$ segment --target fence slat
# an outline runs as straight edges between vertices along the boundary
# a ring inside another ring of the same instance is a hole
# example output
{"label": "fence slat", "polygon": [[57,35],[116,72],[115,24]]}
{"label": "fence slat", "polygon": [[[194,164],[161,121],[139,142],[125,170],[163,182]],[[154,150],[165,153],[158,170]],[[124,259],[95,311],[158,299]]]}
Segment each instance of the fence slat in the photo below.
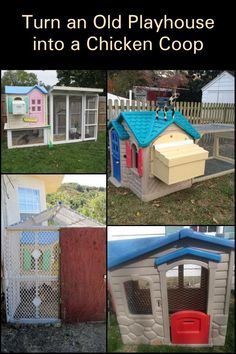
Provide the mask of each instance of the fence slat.
{"label": "fence slat", "polygon": [[[235,108],[234,104],[212,103],[190,102],[176,102],[175,109],[181,112],[191,123],[195,124],[218,123],[233,124],[234,122]],[[130,104],[129,100],[122,100],[119,102],[118,100],[114,100],[114,104],[110,98],[107,103],[107,114],[109,120],[117,117],[121,111],[155,111],[157,107],[155,101],[151,101],[139,100],[138,101],[132,100],[132,103]]]}

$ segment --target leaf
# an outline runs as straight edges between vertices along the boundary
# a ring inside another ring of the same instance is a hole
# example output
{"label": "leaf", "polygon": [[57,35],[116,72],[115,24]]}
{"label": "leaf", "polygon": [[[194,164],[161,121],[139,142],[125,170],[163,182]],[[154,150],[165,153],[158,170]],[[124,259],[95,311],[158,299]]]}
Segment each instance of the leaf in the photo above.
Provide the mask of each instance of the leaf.
{"label": "leaf", "polygon": [[193,204],[195,204],[195,200],[192,199],[191,202]]}
{"label": "leaf", "polygon": [[136,216],[140,216],[140,212],[138,211],[136,214]]}
{"label": "leaf", "polygon": [[156,208],[160,207],[160,204],[153,204],[153,206],[158,207]]}
{"label": "leaf", "polygon": [[213,217],[213,221],[217,224],[219,224],[218,220],[217,219]]}

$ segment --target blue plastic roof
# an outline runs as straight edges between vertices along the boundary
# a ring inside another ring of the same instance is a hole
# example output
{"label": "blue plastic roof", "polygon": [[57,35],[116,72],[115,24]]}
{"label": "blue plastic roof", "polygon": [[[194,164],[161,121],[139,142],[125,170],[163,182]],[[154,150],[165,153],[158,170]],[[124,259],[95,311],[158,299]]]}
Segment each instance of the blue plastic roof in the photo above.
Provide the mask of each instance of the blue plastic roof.
{"label": "blue plastic roof", "polygon": [[129,139],[129,135],[125,129],[124,129],[123,125],[119,124],[116,120],[114,120],[110,122],[108,126],[109,130],[112,126],[116,131],[118,135],[121,140],[125,140]]}
{"label": "blue plastic roof", "polygon": [[155,265],[160,265],[168,262],[183,256],[188,255],[195,256],[203,258],[217,262],[220,262],[221,260],[221,256],[215,253],[211,252],[203,251],[189,247],[187,247],[178,250],[159,257],[155,259]]}
{"label": "blue plastic roof", "polygon": [[59,232],[57,231],[42,231],[38,232],[28,231],[23,231],[21,235],[20,243],[23,244],[33,244],[37,243],[40,245],[47,245],[52,244],[59,240]]}
{"label": "blue plastic roof", "polygon": [[37,85],[33,85],[35,86],[5,86],[5,93],[8,94],[27,94],[34,89],[37,89],[41,91],[42,93],[47,94],[48,92],[45,87]]}
{"label": "blue plastic roof", "polygon": [[215,236],[210,236],[203,233],[194,232],[193,230],[189,229],[181,229],[183,230],[174,233],[170,235],[161,237],[147,237],[136,239],[123,240],[113,241],[108,241],[108,269],[114,268],[119,266],[126,262],[132,261],[139,257],[144,255],[155,251],[167,245],[185,238],[192,239],[196,239],[202,242],[203,244],[208,243],[232,249],[234,248],[234,241],[225,239],[222,239]]}
{"label": "blue plastic roof", "polygon": [[129,133],[125,136],[123,131],[121,135],[121,126],[125,130],[122,124],[124,120],[134,135],[140,147],[146,147],[164,131],[169,126],[174,123],[184,130],[188,134],[194,139],[200,138],[200,134],[198,132],[179,111],[175,111],[174,118],[172,116],[172,111],[167,111],[167,118],[168,119],[164,120],[164,112],[160,111],[158,114],[158,119],[156,119],[156,111],[133,111],[129,112],[121,112],[119,116],[115,119],[110,122],[108,128],[114,127],[118,134],[122,140],[129,138]]}

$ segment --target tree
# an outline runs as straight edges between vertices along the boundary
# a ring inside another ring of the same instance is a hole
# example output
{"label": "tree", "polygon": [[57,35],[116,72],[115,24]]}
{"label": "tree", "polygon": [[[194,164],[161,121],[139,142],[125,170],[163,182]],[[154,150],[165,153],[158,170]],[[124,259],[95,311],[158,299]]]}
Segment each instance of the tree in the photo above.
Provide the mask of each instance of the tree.
{"label": "tree", "polygon": [[108,73],[108,77],[109,89],[111,89],[111,93],[113,92],[117,95],[128,97],[129,91],[133,89],[133,86],[148,86],[152,85],[153,77],[153,71],[151,70],[110,70]]}
{"label": "tree", "polygon": [[186,85],[188,81],[186,75],[186,73],[180,70],[154,70],[155,76],[153,80],[154,84],[154,86],[162,88],[168,88],[173,90],[173,93],[178,88]]}
{"label": "tree", "polygon": [[38,84],[38,79],[35,73],[29,73],[23,70],[7,70],[3,75],[1,82],[2,88],[2,92],[4,91],[4,87],[7,85],[12,86],[33,86],[37,84]]}
{"label": "tree", "polygon": [[97,88],[102,88],[106,93],[106,71],[104,70],[57,70],[57,75],[58,81],[57,85],[62,86],[88,87]]}
{"label": "tree", "polygon": [[47,207],[50,208],[58,205],[59,200],[66,206],[84,215],[94,219],[102,223],[105,223],[106,217],[106,197],[105,188],[100,191],[100,187],[96,187],[80,185],[76,183],[64,183],[55,193],[47,194]]}

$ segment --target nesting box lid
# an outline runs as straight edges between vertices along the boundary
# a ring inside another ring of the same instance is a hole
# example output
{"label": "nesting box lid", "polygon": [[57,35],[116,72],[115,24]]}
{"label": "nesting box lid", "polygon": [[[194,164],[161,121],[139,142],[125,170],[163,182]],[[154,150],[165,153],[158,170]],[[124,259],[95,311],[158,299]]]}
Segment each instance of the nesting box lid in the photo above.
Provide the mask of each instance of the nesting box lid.
{"label": "nesting box lid", "polygon": [[163,162],[166,166],[170,167],[187,163],[202,160],[204,160],[208,158],[208,151],[202,148],[195,144],[189,144],[187,145],[183,145],[168,147],[160,148],[156,149],[155,154],[158,159]]}

